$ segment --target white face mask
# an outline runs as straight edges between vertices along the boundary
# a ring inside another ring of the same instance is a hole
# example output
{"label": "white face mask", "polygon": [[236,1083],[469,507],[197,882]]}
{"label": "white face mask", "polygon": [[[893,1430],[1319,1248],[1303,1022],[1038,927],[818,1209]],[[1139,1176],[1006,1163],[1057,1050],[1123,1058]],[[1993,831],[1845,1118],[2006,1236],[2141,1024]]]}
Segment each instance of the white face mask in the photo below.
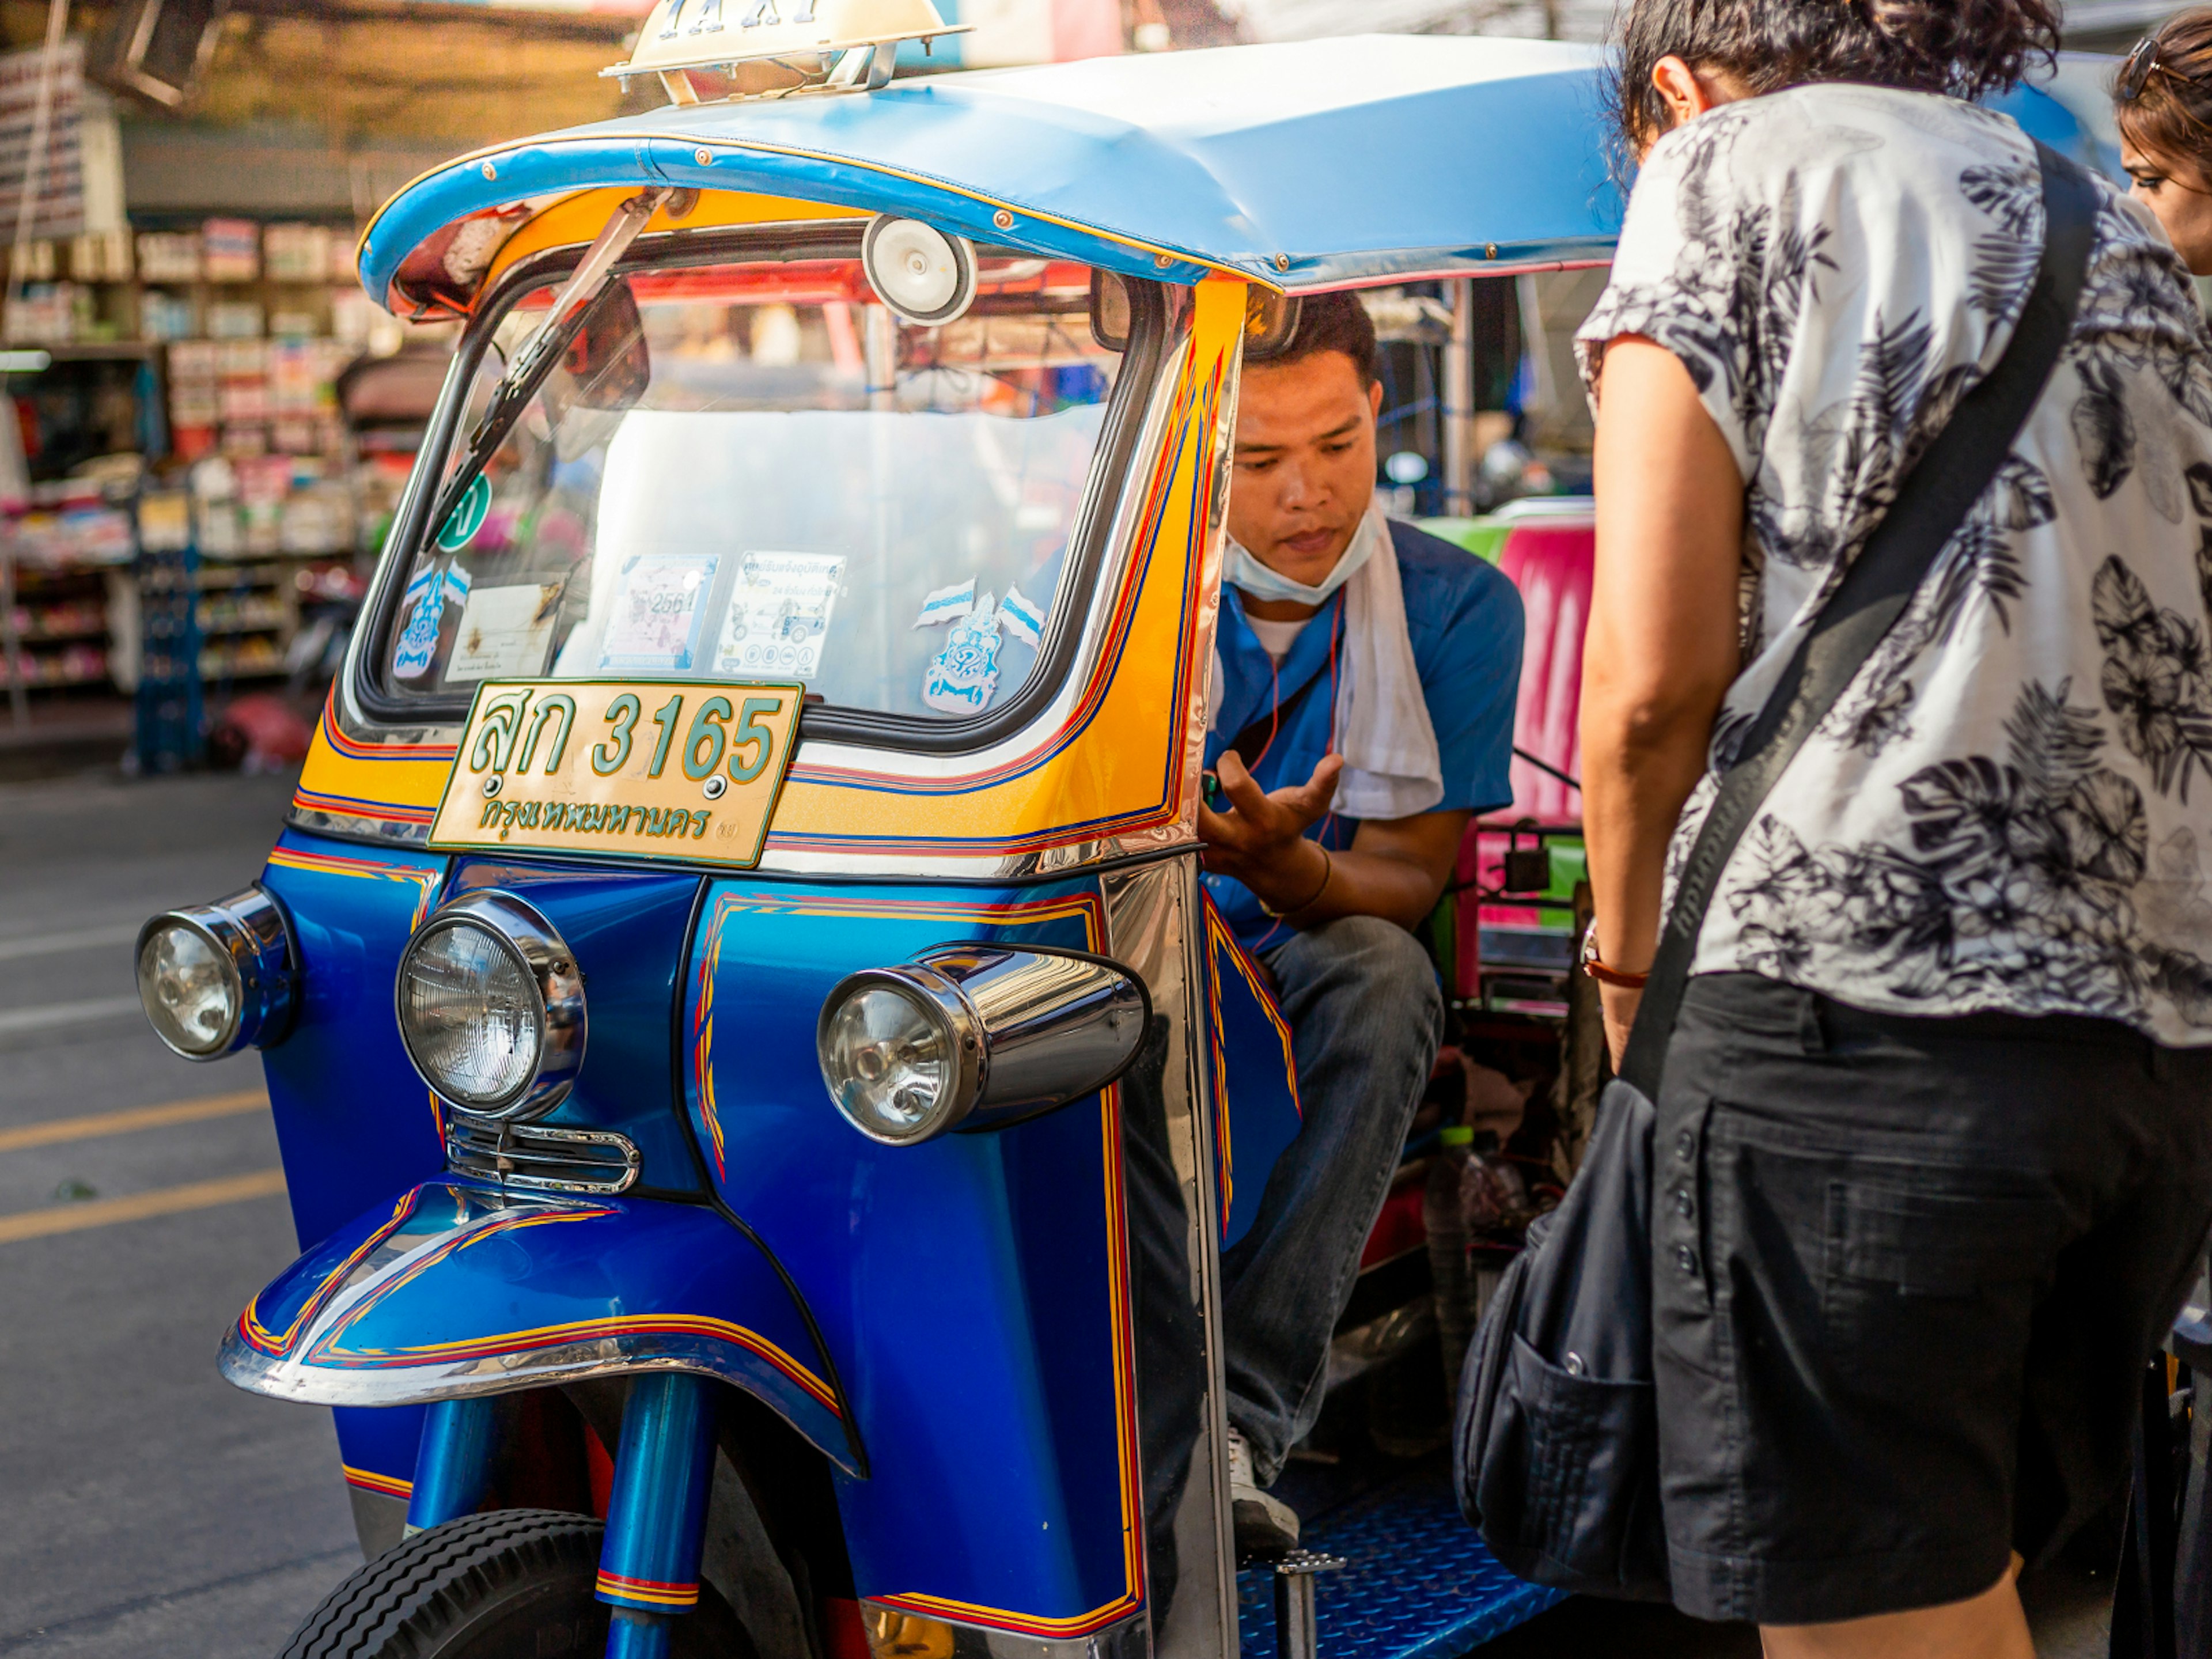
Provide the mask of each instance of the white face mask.
{"label": "white face mask", "polygon": [[1250,598],[1266,601],[1290,601],[1316,606],[1322,604],[1370,558],[1377,543],[1370,521],[1376,516],[1371,512],[1363,520],[1335,566],[1319,585],[1310,586],[1297,581],[1267,566],[1232,538],[1228,540],[1224,580]]}

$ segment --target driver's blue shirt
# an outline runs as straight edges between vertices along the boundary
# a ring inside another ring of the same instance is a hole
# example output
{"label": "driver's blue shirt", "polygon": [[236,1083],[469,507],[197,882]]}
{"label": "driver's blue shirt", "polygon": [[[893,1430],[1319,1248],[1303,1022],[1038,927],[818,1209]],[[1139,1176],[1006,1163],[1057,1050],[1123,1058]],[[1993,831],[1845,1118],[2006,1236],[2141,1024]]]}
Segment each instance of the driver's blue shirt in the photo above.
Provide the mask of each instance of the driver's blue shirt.
{"label": "driver's blue shirt", "polygon": [[[1510,802],[1510,762],[1524,627],[1522,601],[1511,581],[1492,565],[1436,537],[1395,520],[1390,526],[1416,666],[1439,750],[1443,793],[1433,810],[1488,811]],[[1209,770],[1238,733],[1291,701],[1318,676],[1322,682],[1292,708],[1253,769],[1257,781],[1267,790],[1304,783],[1332,746],[1336,674],[1344,669],[1341,589],[1304,626],[1278,670],[1247,621],[1237,589],[1224,586],[1219,627],[1223,703],[1207,736],[1204,761]],[[1253,892],[1231,877],[1207,874],[1202,878],[1213,900],[1248,950],[1269,951],[1286,941],[1293,930],[1266,915]],[[1358,823],[1331,813],[1306,833],[1334,850],[1350,847]]]}

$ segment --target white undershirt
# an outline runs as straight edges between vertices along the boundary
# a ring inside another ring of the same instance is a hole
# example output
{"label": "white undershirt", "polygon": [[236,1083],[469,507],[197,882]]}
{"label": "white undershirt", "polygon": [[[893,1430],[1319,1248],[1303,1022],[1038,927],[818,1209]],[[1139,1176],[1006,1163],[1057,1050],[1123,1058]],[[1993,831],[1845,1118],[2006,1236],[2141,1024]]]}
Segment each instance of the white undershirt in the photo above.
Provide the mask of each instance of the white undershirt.
{"label": "white undershirt", "polygon": [[1255,636],[1278,667],[1284,662],[1297,637],[1311,618],[1285,621],[1273,621],[1252,617],[1248,613],[1245,619]]}

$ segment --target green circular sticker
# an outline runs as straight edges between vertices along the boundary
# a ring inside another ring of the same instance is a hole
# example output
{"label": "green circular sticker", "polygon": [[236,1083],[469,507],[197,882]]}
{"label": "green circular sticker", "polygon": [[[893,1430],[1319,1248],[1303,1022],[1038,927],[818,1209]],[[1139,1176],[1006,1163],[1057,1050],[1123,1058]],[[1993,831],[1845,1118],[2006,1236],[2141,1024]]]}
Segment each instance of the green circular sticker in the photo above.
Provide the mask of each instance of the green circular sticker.
{"label": "green circular sticker", "polygon": [[437,538],[437,545],[442,551],[457,552],[465,547],[481,528],[488,514],[492,492],[488,478],[480,471],[469,485]]}

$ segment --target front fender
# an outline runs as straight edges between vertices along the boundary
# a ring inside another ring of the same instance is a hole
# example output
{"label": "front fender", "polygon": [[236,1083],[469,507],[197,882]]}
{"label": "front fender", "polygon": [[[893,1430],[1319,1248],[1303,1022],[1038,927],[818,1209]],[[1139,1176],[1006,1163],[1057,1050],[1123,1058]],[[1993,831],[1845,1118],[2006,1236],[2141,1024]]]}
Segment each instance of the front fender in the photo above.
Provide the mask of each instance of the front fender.
{"label": "front fender", "polygon": [[425,1183],[344,1227],[301,1257],[251,1303],[226,1336],[219,1359],[224,1376],[240,1388],[279,1398],[338,1407],[386,1407],[523,1389],[645,1370],[678,1370],[715,1376],[759,1397],[848,1473],[860,1474],[836,1389],[793,1297],[763,1251],[709,1206],[653,1200],[525,1198],[450,1179]]}

